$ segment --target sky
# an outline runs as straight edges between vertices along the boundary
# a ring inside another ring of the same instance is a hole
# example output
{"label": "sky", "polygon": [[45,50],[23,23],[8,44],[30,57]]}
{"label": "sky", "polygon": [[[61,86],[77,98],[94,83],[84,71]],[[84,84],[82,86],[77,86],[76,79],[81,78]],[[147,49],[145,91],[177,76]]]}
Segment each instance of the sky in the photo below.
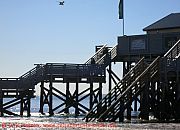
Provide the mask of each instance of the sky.
{"label": "sky", "polygon": [[[115,46],[117,43],[117,36],[122,36],[122,20],[118,20],[118,6],[119,0],[65,0],[64,6],[59,6],[57,0],[0,0],[0,61],[0,77],[18,77],[29,70],[33,68],[35,63],[49,63],[53,62],[64,63],[83,63],[94,54],[96,44],[97,45],[108,44],[108,46]],[[142,30],[145,27],[171,13],[180,12],[180,0],[124,0],[125,35],[144,34]]]}

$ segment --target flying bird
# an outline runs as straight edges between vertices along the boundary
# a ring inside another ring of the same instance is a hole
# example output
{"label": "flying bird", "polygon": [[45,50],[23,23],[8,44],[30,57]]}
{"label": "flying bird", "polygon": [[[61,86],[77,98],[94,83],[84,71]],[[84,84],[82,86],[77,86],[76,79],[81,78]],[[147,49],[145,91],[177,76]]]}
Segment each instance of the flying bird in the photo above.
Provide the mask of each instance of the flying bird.
{"label": "flying bird", "polygon": [[63,6],[65,2],[66,1],[56,1],[59,2],[59,5]]}

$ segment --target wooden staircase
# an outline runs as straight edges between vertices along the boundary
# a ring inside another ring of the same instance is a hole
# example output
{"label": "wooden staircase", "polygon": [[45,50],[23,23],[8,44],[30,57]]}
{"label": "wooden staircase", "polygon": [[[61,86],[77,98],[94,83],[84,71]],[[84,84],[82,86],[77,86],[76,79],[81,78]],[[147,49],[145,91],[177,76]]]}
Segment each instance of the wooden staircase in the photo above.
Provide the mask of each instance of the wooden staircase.
{"label": "wooden staircase", "polygon": [[[108,115],[108,116],[112,116],[112,114],[114,114],[115,111],[113,110],[112,109],[116,103],[120,100],[117,99],[120,98],[119,95],[122,99],[122,95],[124,95],[127,90],[133,81],[137,79],[138,77],[144,70],[147,66],[147,65],[144,60],[144,58],[142,58],[125,76],[123,78],[106,96],[88,113],[85,118],[87,122],[97,120],[95,119],[101,120],[105,120],[104,117],[104,115]],[[114,112],[112,113],[109,113],[109,114],[108,113],[106,113],[112,111]]]}
{"label": "wooden staircase", "polygon": [[[177,69],[177,65],[176,61],[179,61],[180,53],[180,39],[162,58],[158,57],[150,64],[148,65],[144,63],[144,58],[139,61],[134,68],[131,69],[115,87],[97,104],[85,117],[86,122],[98,120],[96,121],[107,121],[111,122],[117,120],[117,118],[122,118],[124,112],[127,107],[144,89],[148,89],[144,86],[150,86],[151,79],[156,76],[160,74],[163,70],[164,72],[163,66],[167,69]],[[159,68],[160,66],[161,64],[161,69]],[[150,90],[145,90],[144,91],[148,91]]]}

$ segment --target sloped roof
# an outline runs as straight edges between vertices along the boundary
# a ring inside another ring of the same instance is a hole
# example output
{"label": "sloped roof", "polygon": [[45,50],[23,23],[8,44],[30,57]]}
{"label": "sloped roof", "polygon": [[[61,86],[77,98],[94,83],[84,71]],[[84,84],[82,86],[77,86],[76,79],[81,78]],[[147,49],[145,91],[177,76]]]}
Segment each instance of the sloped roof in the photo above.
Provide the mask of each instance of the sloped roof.
{"label": "sloped roof", "polygon": [[157,30],[166,29],[180,28],[180,13],[173,13],[165,17],[150,25],[144,28],[143,31]]}

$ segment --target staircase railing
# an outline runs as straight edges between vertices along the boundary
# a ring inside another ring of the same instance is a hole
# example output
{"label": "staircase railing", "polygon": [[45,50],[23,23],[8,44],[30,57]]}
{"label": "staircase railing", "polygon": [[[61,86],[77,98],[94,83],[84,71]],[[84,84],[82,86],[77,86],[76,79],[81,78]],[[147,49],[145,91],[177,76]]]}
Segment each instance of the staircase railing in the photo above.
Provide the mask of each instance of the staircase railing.
{"label": "staircase railing", "polygon": [[107,45],[103,45],[88,61],[86,61],[85,64],[92,64],[92,59],[93,59],[95,63],[103,56],[104,52],[105,48],[106,50]]}
{"label": "staircase railing", "polygon": [[[118,117],[120,112],[123,112],[126,108],[128,104],[132,102],[133,98],[135,98],[142,90],[146,84],[148,79],[149,81],[153,76],[159,72],[159,67],[160,57],[158,57],[140,74],[122,93],[121,92],[115,101],[113,102],[112,103],[106,111],[99,116],[98,121],[115,121]],[[131,93],[131,98],[129,97],[129,93]]]}
{"label": "staircase railing", "polygon": [[108,106],[108,103],[112,103],[116,102],[116,100],[118,96],[119,95],[120,95],[125,91],[128,86],[129,85],[141,74],[147,66],[147,65],[144,60],[144,58],[143,58],[130,70],[116,86],[101,100],[85,117],[86,121],[93,121],[101,115]]}
{"label": "staircase railing", "polygon": [[169,48],[169,52],[168,50],[167,53],[163,56],[170,59],[171,59],[180,57],[180,40],[178,40],[173,46],[170,50]]}
{"label": "staircase railing", "polygon": [[39,82],[41,82],[39,81],[43,79],[42,78],[44,71],[44,65],[40,64],[38,64],[38,65],[26,73],[24,74],[20,77],[19,78],[21,83],[24,83],[29,82],[27,83],[31,82],[33,86],[34,85],[38,83]]}
{"label": "staircase railing", "polygon": [[164,72],[168,70],[169,71],[176,71],[177,67],[178,63],[179,65],[179,60],[177,60],[180,56],[180,40],[179,40],[174,44],[175,45],[171,47],[164,56],[161,61],[162,63],[161,62],[161,67],[162,73],[164,70]]}
{"label": "staircase railing", "polygon": [[113,47],[110,52],[111,52],[111,60],[113,60],[117,55],[117,46],[119,45],[117,45]]}
{"label": "staircase railing", "polygon": [[108,66],[110,64],[111,60],[113,60],[117,55],[117,46],[113,47],[111,50],[107,51],[109,52],[104,55],[102,55],[104,56],[100,58],[96,63],[97,64],[105,64],[103,65]]}

